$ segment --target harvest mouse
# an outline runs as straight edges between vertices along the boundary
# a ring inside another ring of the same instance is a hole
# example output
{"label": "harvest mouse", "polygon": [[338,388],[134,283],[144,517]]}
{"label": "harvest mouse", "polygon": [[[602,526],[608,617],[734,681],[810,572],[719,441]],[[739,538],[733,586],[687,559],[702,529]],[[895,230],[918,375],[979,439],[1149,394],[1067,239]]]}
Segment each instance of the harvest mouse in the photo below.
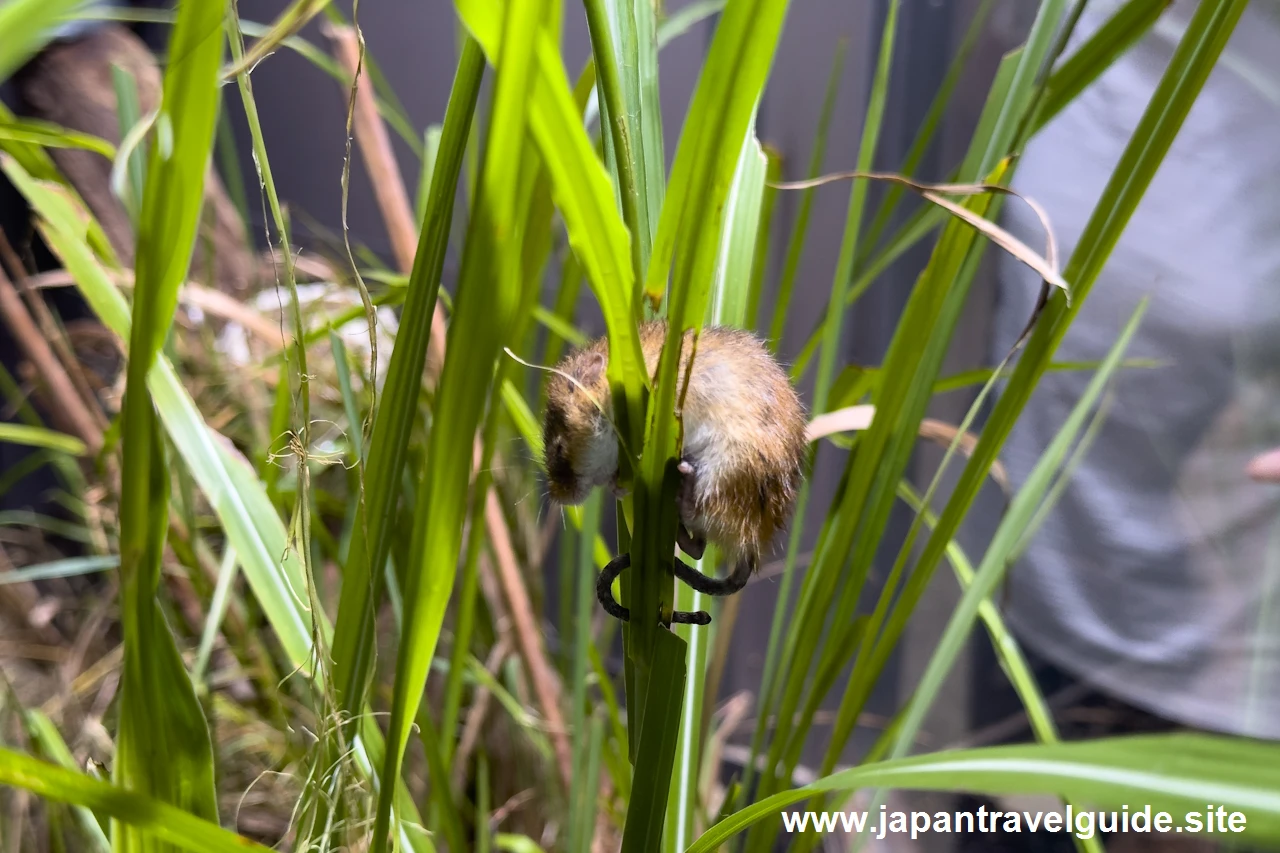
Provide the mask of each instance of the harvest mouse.
{"label": "harvest mouse", "polygon": [[[708,326],[701,331],[683,405],[684,443],[679,469],[682,477],[677,501],[680,523],[677,541],[683,553],[700,560],[708,541],[718,546],[731,570],[723,580],[709,577],[675,559],[674,574],[695,590],[718,597],[739,592],[759,566],[761,554],[790,519],[804,472],[806,418],[804,409],[785,372],[757,337],[743,330]],[[603,337],[563,358],[549,382],[544,425],[545,459],[551,498],[561,504],[580,504],[596,486],[617,484],[618,446],[607,377],[608,339]],[[596,592],[605,611],[626,622],[630,613],[612,598],[611,581],[631,564],[629,553],[614,559],[600,574]],[[665,320],[644,323],[638,330],[647,371],[654,377],[667,332]],[[678,379],[683,389],[694,334],[691,329],[683,337]],[[673,621],[707,625],[711,618],[702,612],[673,614]]]}

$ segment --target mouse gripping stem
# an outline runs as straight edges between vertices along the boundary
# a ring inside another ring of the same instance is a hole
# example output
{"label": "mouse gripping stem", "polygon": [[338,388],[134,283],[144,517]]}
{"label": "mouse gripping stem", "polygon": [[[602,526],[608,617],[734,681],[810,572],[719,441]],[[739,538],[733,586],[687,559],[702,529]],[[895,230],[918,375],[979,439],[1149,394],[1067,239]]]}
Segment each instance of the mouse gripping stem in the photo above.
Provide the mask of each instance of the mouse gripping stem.
{"label": "mouse gripping stem", "polygon": [[[615,600],[612,593],[612,582],[631,565],[631,558],[628,552],[617,557],[604,567],[597,579],[596,592],[598,600],[606,613],[624,622],[630,621],[630,611]],[[673,611],[670,622],[697,625],[705,625],[711,623],[710,615],[704,611]],[[687,568],[678,558],[674,566]],[[679,567],[675,573],[680,576]]]}
{"label": "mouse gripping stem", "polygon": [[[690,567],[677,557],[673,562],[673,570],[676,577],[691,588],[704,594],[718,597],[731,595],[741,590],[746,584],[754,568],[752,561],[744,559],[738,562],[728,577],[721,579],[710,577]],[[630,621],[630,611],[615,600],[612,593],[612,582],[631,565],[630,553],[618,556],[605,566],[598,577],[596,589],[598,599],[605,612],[621,621]],[[705,611],[673,611],[670,622],[695,625],[705,625],[711,622],[711,616]]]}

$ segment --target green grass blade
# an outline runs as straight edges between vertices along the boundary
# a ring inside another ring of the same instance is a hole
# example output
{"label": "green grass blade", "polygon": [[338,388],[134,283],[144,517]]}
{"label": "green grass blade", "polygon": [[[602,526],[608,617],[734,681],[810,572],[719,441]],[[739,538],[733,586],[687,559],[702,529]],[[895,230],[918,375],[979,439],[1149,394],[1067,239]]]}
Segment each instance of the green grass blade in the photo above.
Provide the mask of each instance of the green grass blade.
{"label": "green grass blade", "polygon": [[83,442],[73,436],[42,427],[9,423],[1,423],[0,428],[0,441],[12,444],[51,450],[75,456],[85,455],[86,448]]}
{"label": "green grass blade", "polygon": [[[961,42],[950,62],[946,74],[935,95],[898,172],[909,177],[916,176],[920,164],[934,142],[936,133],[978,39],[985,31],[993,0],[984,0],[972,16]],[[885,192],[883,200],[867,233],[863,251],[855,268],[860,271],[866,266],[864,262],[868,252],[875,247],[902,197],[905,188],[899,185],[890,185]]]}
{"label": "green grass blade", "polygon": [[[628,607],[635,613],[666,613],[672,609],[672,579],[668,563],[674,550],[676,516],[668,511],[675,494],[675,466],[680,440],[675,414],[678,361],[685,330],[701,326],[708,306],[721,232],[722,212],[777,46],[788,4],[776,0],[736,0],[727,4],[719,23],[688,112],[677,151],[646,281],[646,294],[652,306],[661,303],[675,262],[668,311],[668,336],[659,364],[634,500],[635,523]],[[657,626],[642,618],[629,623],[628,659],[635,665],[634,692],[628,695],[633,725],[644,731],[651,654],[660,633]],[[628,823],[652,824],[653,816],[634,811],[628,811]],[[647,763],[663,756],[657,751],[638,754]],[[647,769],[643,772],[669,778],[669,765],[659,771]]]}
{"label": "green grass blade", "polygon": [[116,147],[106,140],[96,136],[71,130],[49,122],[30,119],[18,119],[0,119],[0,140],[24,143],[49,148],[78,149],[97,153],[108,159],[114,159],[116,152]]}
{"label": "green grass blade", "polygon": [[118,556],[87,556],[60,559],[14,569],[0,574],[0,586],[56,578],[75,577],[104,571],[115,568],[121,563]]}
{"label": "green grass blade", "polygon": [[686,33],[698,24],[722,11],[727,0],[694,0],[671,13],[658,24],[656,41],[659,49],[663,48],[673,40]]}
{"label": "green grass blade", "polygon": [[[759,227],[767,160],[754,132],[744,141],[738,165],[725,207],[719,251],[706,324],[742,328],[746,323],[751,273]],[[678,625],[672,630],[688,644],[690,668],[695,674],[685,693],[672,780],[663,850],[680,851],[692,841],[699,797],[698,786],[702,756],[702,725],[706,683],[704,676],[712,640],[711,631],[699,627]],[[676,589],[675,607],[684,611],[702,610],[710,604],[710,598],[680,583]],[[695,568],[704,573],[713,573],[714,560],[705,558],[694,562]],[[724,623],[713,630],[732,630],[732,624]]]}
{"label": "green grass blade", "polygon": [[112,173],[113,190],[122,201],[136,231],[138,226],[145,184],[147,142],[141,134],[147,132],[150,116],[145,122],[140,107],[136,80],[131,73],[114,63],[111,67],[112,82],[117,101],[116,110],[122,149],[120,156],[124,162],[113,164]]}
{"label": "green grass blade", "polygon": [[[24,727],[37,754],[37,758],[53,762],[66,769],[77,772],[77,765],[73,755],[55,726],[48,716],[38,710],[22,708],[21,711]],[[104,814],[101,818],[91,809],[82,805],[72,805],[76,825],[93,850],[104,853],[110,850],[110,843],[106,831],[110,823]]]}
{"label": "green grass blade", "polygon": [[1033,133],[1046,125],[1064,108],[1130,47],[1146,34],[1171,4],[1171,0],[1130,0],[1122,6],[1083,44],[1049,76],[1040,106],[1034,118]]}
{"label": "green grass blade", "polygon": [[[468,231],[449,335],[449,348],[437,392],[437,404],[415,510],[414,533],[404,599],[404,619],[372,847],[379,853],[387,849],[394,786],[399,778],[403,754],[438,640],[460,553],[466,509],[465,495],[470,478],[472,455],[457,450],[471,446],[489,393],[489,373],[517,318],[522,282],[520,233],[517,228],[521,164],[538,45],[545,37],[546,2],[510,3],[502,20],[501,63],[497,72],[478,195]],[[477,381],[476,369],[483,371],[484,380]]]}
{"label": "green grass blade", "polygon": [[0,8],[0,33],[4,33],[4,39],[0,43],[0,82],[6,80],[29,59],[37,54],[52,38],[56,29],[73,18],[76,10],[86,0],[7,0]]}
{"label": "green grass blade", "polygon": [[765,144],[762,149],[766,157],[765,186],[762,195],[761,208],[747,300],[746,327],[757,330],[762,325],[761,305],[771,254],[771,233],[778,191],[773,185],[781,181],[783,164],[782,153]]}
{"label": "green grass blade", "polygon": [[0,784],[21,788],[51,800],[82,806],[131,827],[148,839],[168,845],[172,849],[201,853],[267,853],[270,849],[220,827],[214,822],[200,818],[160,800],[119,788],[77,772],[12,751],[0,748]]}
{"label": "green grass blade", "polygon": [[753,131],[745,140],[725,205],[719,254],[712,282],[712,291],[707,313],[707,323],[742,328],[747,325],[749,289],[756,252],[768,161]]}
{"label": "green grass blade", "polygon": [[409,438],[418,414],[418,402],[439,286],[453,218],[453,207],[464,153],[484,71],[483,57],[474,41],[468,40],[463,49],[442,130],[441,141],[405,304],[369,442],[363,499],[357,513],[336,620],[333,646],[335,687],[341,708],[352,709],[362,706],[366,680],[372,670],[374,613],[390,548],[390,532],[396,508],[394,497],[407,456]]}
{"label": "green grass blade", "polygon": [[1051,299],[994,410],[969,461],[918,562],[916,572],[926,575],[932,570],[974,498],[999,449],[1087,295],[1168,150],[1243,11],[1245,3],[1238,0],[1217,0],[1199,5],[1190,24],[1082,234],[1064,272],[1073,286],[1073,298],[1070,307],[1059,296]]}
{"label": "green grass blade", "polygon": [[[530,127],[539,153],[552,181],[552,195],[565,224],[571,246],[591,285],[602,310],[610,341],[609,376],[615,403],[615,417],[633,447],[638,446],[643,422],[644,392],[648,380],[631,311],[632,286],[635,279],[631,268],[628,232],[618,212],[614,190],[588,136],[555,43],[547,33],[538,38],[536,73],[530,93]],[[499,55],[500,27],[494,0],[458,0],[455,4],[460,18],[493,63]]]}
{"label": "green grass blade", "polygon": [[705,833],[686,853],[710,853],[743,829],[778,814],[781,809],[824,792],[849,792],[875,786],[920,790],[963,791],[998,794],[1052,793],[1090,803],[1093,809],[1119,810],[1122,805],[1137,802],[1151,805],[1152,814],[1169,811],[1173,826],[1181,824],[1188,813],[1203,816],[1206,802],[1246,814],[1243,836],[1265,841],[1280,837],[1280,751],[1274,745],[1210,735],[1154,735],[1046,745],[1024,745],[953,751],[861,766],[764,799],[730,816]]}
{"label": "green grass blade", "polygon": [[234,61],[231,67],[224,70],[222,76],[226,79],[242,77],[273,52],[287,39],[299,31],[328,4],[328,0],[293,0],[281,13],[274,23],[262,34],[249,50],[234,56]]}
{"label": "green grass blade", "polygon": [[639,737],[637,753],[642,759],[637,760],[621,848],[622,853],[645,853],[663,849],[663,831],[667,801],[681,720],[686,677],[687,646],[684,640],[665,630],[656,631],[652,658],[653,674],[649,684],[645,714]]}
{"label": "green grass blade", "polygon": [[592,546],[599,529],[603,498],[598,491],[585,502],[583,509],[583,523],[577,544],[577,554],[575,608],[572,626],[574,645],[570,683],[572,687],[572,704],[570,716],[573,738],[575,776],[570,787],[569,826],[573,842],[568,849],[579,850],[589,849],[593,832],[598,792],[587,771],[592,752],[596,752],[596,762],[598,766],[598,738],[601,733],[599,721],[593,715],[589,726],[587,696],[592,636],[591,616],[596,605],[595,579],[600,568],[595,561]]}
{"label": "green grass blade", "polygon": [[192,669],[192,679],[202,684],[215,641],[230,603],[231,586],[238,575],[235,548],[227,546],[220,564],[218,574],[197,653]]}
{"label": "green grass blade", "polygon": [[[663,189],[661,118],[657,100],[655,24],[653,6],[644,0],[585,0],[598,91],[609,132],[611,163],[623,217],[630,235],[632,273],[635,281],[641,280],[651,252],[654,213],[660,209]],[[650,168],[657,168],[654,175],[647,174]],[[645,150],[656,145],[656,151]]]}
{"label": "green grass blade", "polygon": [[429,126],[424,133],[422,166],[417,195],[415,201],[415,215],[418,221],[422,222],[426,216],[431,182],[441,143],[443,129],[441,125],[434,124]]}
{"label": "green grass blade", "polygon": [[[164,96],[139,217],[134,295],[122,428],[123,472],[120,502],[121,614],[125,646],[114,774],[123,786],[163,800],[208,820],[217,820],[212,745],[203,711],[157,599],[163,548],[168,526],[169,475],[156,412],[146,383],[169,328],[194,245],[218,107],[216,73],[222,54],[222,4],[186,2],[181,6],[170,44],[171,61],[164,75]],[[122,823],[113,831],[117,850],[172,850]]]}

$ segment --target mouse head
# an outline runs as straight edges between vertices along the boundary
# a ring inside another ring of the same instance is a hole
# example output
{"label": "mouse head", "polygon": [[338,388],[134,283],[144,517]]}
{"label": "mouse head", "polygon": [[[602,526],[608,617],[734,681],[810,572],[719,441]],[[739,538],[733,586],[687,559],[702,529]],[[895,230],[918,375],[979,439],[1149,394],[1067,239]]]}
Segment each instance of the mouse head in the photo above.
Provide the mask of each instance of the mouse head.
{"label": "mouse head", "polygon": [[583,502],[594,487],[610,481],[617,472],[617,440],[608,422],[609,390],[606,377],[607,355],[602,344],[572,353],[563,360],[549,381],[543,435],[550,496],[558,503],[570,505]]}

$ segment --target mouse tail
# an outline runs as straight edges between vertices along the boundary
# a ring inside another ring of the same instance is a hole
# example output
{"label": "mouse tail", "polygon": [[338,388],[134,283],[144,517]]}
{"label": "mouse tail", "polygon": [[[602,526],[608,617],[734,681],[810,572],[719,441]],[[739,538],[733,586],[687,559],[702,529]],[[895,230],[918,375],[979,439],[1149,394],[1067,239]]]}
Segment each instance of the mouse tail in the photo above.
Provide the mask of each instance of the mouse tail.
{"label": "mouse tail", "polygon": [[743,555],[738,558],[729,574],[723,578],[711,577],[689,566],[677,558],[674,564],[674,572],[677,578],[693,589],[704,594],[719,597],[732,595],[743,589],[758,567],[758,557],[751,555]]}

